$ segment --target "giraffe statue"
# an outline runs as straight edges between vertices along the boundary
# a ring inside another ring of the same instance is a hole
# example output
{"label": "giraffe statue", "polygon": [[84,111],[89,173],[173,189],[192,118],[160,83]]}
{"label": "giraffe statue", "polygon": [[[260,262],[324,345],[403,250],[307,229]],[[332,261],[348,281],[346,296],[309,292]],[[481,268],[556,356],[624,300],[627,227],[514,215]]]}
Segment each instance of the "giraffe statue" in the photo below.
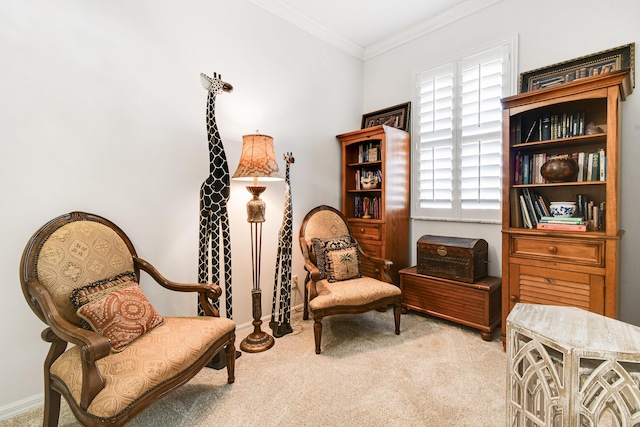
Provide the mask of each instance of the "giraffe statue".
{"label": "giraffe statue", "polygon": [[283,221],[279,234],[273,299],[271,319],[269,325],[273,332],[273,336],[278,338],[287,334],[293,332],[290,323],[291,281],[292,248],[293,228],[293,217],[290,180],[290,164],[294,164],[294,158],[291,152],[283,154],[286,165],[285,170],[285,201]]}
{"label": "giraffe statue", "polygon": [[[212,78],[200,73],[202,86],[208,91],[206,117],[210,166],[209,175],[202,185],[200,193],[199,234],[199,254],[198,277],[199,283],[215,283],[219,285],[224,281],[226,312],[226,317],[232,319],[231,247],[227,204],[230,194],[230,177],[224,148],[218,130],[215,118],[215,104],[216,96],[224,92],[232,92],[233,86],[221,80],[221,76],[214,72]],[[220,239],[221,235],[224,261],[224,272],[220,272]],[[204,314],[198,302],[198,314]],[[219,301],[215,300],[215,307],[219,310]]]}

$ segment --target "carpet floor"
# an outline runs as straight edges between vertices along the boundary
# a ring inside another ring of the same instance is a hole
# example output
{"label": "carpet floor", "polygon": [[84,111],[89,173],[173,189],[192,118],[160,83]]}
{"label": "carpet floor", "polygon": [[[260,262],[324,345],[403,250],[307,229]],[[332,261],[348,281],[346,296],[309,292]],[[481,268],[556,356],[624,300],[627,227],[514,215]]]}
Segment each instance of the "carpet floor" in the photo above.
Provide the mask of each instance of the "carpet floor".
{"label": "carpet floor", "polygon": [[[506,356],[496,330],[493,341],[483,341],[478,331],[432,317],[410,312],[402,316],[400,336],[393,334],[393,314],[390,310],[384,313],[374,311],[360,315],[335,315],[323,319],[322,354],[316,355],[314,349],[313,320],[303,321],[299,311],[292,312],[291,326],[295,332],[276,339],[274,347],[262,353],[243,353],[236,361],[236,380],[234,384],[226,384],[226,370],[204,369],[187,384],[150,407],[130,423],[130,427],[187,426],[214,426],[218,427],[275,426],[421,426],[446,427],[451,426],[496,427],[505,425],[506,372]],[[0,426],[42,426],[42,409],[38,408],[2,422]],[[79,426],[63,400],[59,426]],[[238,334],[236,346],[250,331]]]}

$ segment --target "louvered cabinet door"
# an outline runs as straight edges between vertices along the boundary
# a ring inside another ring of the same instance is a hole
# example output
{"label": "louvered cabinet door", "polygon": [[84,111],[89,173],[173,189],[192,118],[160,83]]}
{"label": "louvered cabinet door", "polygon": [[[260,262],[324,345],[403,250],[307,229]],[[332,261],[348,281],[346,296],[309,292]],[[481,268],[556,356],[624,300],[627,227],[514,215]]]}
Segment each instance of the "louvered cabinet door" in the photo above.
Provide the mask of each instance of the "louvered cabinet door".
{"label": "louvered cabinet door", "polygon": [[571,306],[581,308],[599,314],[605,314],[604,307],[604,276],[575,270],[575,265],[567,265],[557,264],[554,268],[510,263],[509,303],[510,309],[517,303],[541,304],[561,306]]}

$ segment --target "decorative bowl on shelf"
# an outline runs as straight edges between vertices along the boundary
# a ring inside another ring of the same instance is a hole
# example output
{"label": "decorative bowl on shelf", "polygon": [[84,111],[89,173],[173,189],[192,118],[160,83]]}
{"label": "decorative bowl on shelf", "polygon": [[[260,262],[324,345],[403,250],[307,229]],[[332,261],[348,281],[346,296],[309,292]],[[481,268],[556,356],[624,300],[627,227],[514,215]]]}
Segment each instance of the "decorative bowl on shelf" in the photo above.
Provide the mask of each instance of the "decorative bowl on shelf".
{"label": "decorative bowl on shelf", "polygon": [[576,181],[579,168],[577,163],[571,158],[567,156],[558,156],[549,159],[541,166],[540,173],[543,178],[549,182],[565,182]]}
{"label": "decorative bowl on shelf", "polygon": [[376,189],[378,185],[379,181],[377,176],[373,176],[369,177],[362,177],[360,180],[361,185],[363,189],[368,190]]}
{"label": "decorative bowl on shelf", "polygon": [[551,214],[555,217],[571,217],[575,214],[576,208],[576,202],[550,202],[550,207],[549,209]]}

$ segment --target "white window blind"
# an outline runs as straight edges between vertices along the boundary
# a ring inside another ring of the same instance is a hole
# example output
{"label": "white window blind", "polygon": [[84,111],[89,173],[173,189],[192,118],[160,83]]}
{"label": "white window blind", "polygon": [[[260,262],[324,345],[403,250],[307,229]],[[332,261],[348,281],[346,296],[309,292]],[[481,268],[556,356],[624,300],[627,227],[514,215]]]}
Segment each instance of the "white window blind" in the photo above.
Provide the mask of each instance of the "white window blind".
{"label": "white window blind", "polygon": [[507,44],[418,73],[416,77],[416,98],[418,125],[414,132],[417,138],[414,169],[413,217],[474,221],[499,221],[501,210],[501,166],[502,156],[500,99],[508,94],[511,79],[509,59],[510,46]]}

